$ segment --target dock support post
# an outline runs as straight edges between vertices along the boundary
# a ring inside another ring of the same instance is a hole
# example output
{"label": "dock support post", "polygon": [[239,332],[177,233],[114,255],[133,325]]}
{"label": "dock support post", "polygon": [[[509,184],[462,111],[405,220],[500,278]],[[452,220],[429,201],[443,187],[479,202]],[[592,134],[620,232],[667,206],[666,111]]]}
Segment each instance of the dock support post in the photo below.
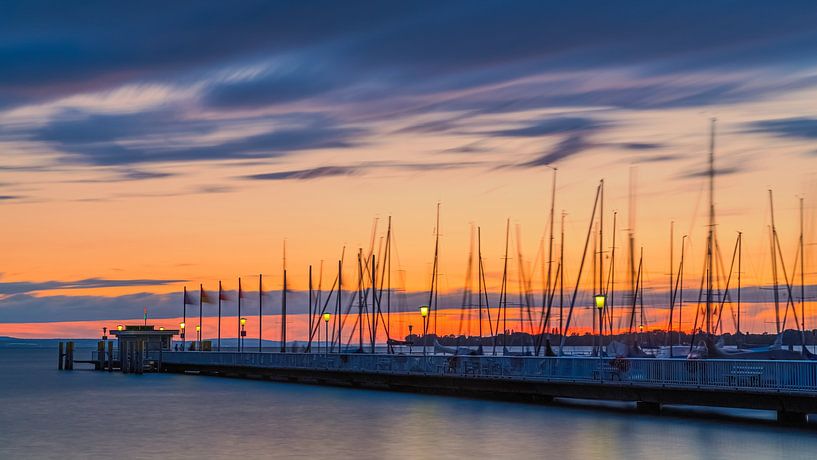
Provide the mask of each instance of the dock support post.
{"label": "dock support post", "polygon": [[107,369],[109,372],[113,371],[113,344],[110,340],[107,345]]}
{"label": "dock support post", "polygon": [[807,414],[804,413],[794,412],[783,410],[777,410],[777,419],[779,423],[786,425],[792,426],[799,425],[803,425],[807,423]]}
{"label": "dock support post", "polygon": [[58,349],[59,360],[58,361],[58,370],[64,370],[64,360],[65,356],[64,349],[64,344],[63,342],[59,342]]}
{"label": "dock support post", "polygon": [[65,370],[73,370],[73,364],[74,358],[73,354],[74,350],[74,342],[68,340],[66,350],[66,355]]}
{"label": "dock support post", "polygon": [[[144,370],[145,354],[145,342],[139,341],[137,343],[137,366],[136,373],[142,375]],[[201,342],[199,340],[199,345]]]}
{"label": "dock support post", "polygon": [[129,373],[130,369],[131,347],[131,342],[127,341],[124,345],[123,349],[124,353],[120,356],[121,368],[121,373]]}
{"label": "dock support post", "polygon": [[99,371],[104,370],[105,356],[105,347],[103,341],[98,341],[97,346],[97,361],[95,364],[95,370]]}
{"label": "dock support post", "polygon": [[636,404],[637,411],[644,414],[660,415],[661,411],[661,404],[656,402],[638,401]]}

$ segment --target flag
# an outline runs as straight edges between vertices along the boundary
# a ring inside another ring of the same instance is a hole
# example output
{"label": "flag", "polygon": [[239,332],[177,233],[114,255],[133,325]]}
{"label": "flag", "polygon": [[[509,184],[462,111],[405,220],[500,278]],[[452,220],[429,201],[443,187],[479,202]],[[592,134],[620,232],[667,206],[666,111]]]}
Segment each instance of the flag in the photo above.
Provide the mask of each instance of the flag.
{"label": "flag", "polygon": [[184,296],[184,304],[187,305],[196,305],[197,303],[187,291],[185,289]]}
{"label": "flag", "polygon": [[239,299],[243,299],[246,298],[246,297],[243,290],[242,291],[241,281],[239,278],[238,289],[238,297]]}
{"label": "flag", "polygon": [[231,297],[228,292],[222,289],[221,281],[219,284],[219,292],[218,297],[219,295],[219,300],[224,301],[229,301],[233,299]]}
{"label": "flag", "polygon": [[201,301],[203,303],[213,303],[213,299],[208,295],[206,291],[202,289],[200,293]]}

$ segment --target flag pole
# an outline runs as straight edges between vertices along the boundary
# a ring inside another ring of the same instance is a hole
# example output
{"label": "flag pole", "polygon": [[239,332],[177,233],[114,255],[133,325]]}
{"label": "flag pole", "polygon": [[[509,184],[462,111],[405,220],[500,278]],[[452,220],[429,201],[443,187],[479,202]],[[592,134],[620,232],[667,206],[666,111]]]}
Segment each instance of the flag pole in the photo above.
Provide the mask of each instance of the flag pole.
{"label": "flag pole", "polygon": [[[186,313],[187,297],[186,286],[184,286],[183,295],[183,316],[182,325],[183,323],[186,327]],[[183,329],[182,331],[182,349],[184,352],[185,342],[185,334],[184,336],[185,331]]]}
{"label": "flag pole", "polygon": [[237,306],[238,304],[237,317],[237,325],[238,331],[237,335],[238,339],[238,350],[241,351],[242,349],[243,341],[241,335],[241,326],[240,322],[241,316],[241,302],[242,294],[241,283],[241,279],[239,276],[238,281],[238,299]]}
{"label": "flag pole", "polygon": [[312,324],[313,316],[312,312],[313,296],[312,271],[312,265],[309,265],[308,273],[309,273],[308,289],[309,295],[308,302],[308,339],[307,352],[311,352],[312,328]]}
{"label": "flag pole", "polygon": [[222,290],[222,284],[220,280],[219,281],[218,306],[218,325],[217,350],[221,352],[221,312]]}
{"label": "flag pole", "polygon": [[203,299],[204,297],[203,284],[200,284],[199,308],[199,328],[198,341],[199,339],[198,347],[198,351],[201,351],[203,339]]}
{"label": "flag pole", "polygon": [[262,298],[263,294],[262,281],[262,274],[259,274],[259,340],[258,351],[261,352],[262,350],[262,316],[263,318],[262,309]]}
{"label": "flag pole", "polygon": [[286,257],[286,240],[283,241],[283,277],[282,300],[282,312],[281,335],[281,346],[280,350],[282,354],[286,352],[287,334],[287,280]]}

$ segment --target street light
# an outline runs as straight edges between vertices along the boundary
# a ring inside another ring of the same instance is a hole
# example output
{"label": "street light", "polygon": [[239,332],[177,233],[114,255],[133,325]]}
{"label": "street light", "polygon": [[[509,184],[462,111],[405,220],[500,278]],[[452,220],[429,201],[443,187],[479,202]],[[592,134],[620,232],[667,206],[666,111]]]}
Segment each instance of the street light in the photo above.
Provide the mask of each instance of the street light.
{"label": "street light", "polygon": [[594,301],[596,309],[599,311],[599,343],[598,350],[599,358],[602,359],[603,335],[603,313],[606,303],[606,295],[601,293],[594,295]]}
{"label": "street light", "polygon": [[243,351],[243,341],[246,334],[245,325],[246,327],[247,320],[245,317],[241,317],[240,320],[240,324],[241,328],[239,342],[239,351]]}
{"label": "street light", "polygon": [[325,325],[325,355],[328,355],[329,346],[328,339],[328,324],[331,318],[331,314],[329,313],[325,313],[323,314],[323,318]]}
{"label": "street light", "polygon": [[[413,353],[412,352],[413,338],[411,338],[411,340],[409,342],[409,354]],[[409,324],[408,327],[409,333],[409,337],[413,336],[412,335],[413,325]]]}
{"label": "street light", "polygon": [[420,314],[423,320],[423,354],[426,355],[426,343],[427,327],[427,323],[429,311],[429,307],[425,305],[419,307]]}
{"label": "street light", "polygon": [[201,351],[201,327],[202,326],[198,325],[196,327],[197,338],[198,346],[198,351]]}
{"label": "street light", "polygon": [[117,325],[117,330],[119,331],[123,331],[124,327],[123,325]]}
{"label": "street light", "polygon": [[185,330],[186,324],[185,322],[181,322],[180,324],[179,322],[180,332],[180,337],[182,341],[182,351],[184,351],[185,347]]}

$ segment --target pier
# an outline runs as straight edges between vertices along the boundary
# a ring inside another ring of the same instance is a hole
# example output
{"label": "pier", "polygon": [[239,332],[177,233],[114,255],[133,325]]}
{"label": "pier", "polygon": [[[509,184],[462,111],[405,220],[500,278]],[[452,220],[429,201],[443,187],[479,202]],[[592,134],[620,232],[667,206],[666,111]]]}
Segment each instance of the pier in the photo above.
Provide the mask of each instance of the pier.
{"label": "pier", "polygon": [[741,408],[775,411],[780,422],[790,424],[806,423],[808,414],[817,413],[817,361],[699,360],[671,359],[602,359],[590,357],[539,357],[360,354],[213,352],[162,352],[160,362],[160,371],[276,380],[281,381],[375,389],[431,393],[495,399],[546,402],[562,398],[634,402],[641,411],[659,413],[664,405],[679,405]]}

